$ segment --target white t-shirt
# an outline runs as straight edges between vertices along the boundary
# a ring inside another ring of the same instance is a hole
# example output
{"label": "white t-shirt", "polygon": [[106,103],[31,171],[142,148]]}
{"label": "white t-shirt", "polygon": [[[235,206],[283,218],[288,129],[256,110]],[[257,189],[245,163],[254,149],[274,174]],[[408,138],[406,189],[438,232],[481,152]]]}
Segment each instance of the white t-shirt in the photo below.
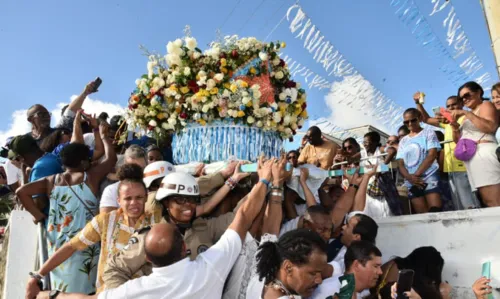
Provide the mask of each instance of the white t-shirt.
{"label": "white t-shirt", "polygon": [[114,299],[118,298],[125,299],[168,299],[172,298],[181,299],[199,299],[203,298],[216,299],[221,299],[224,284],[228,275],[242,248],[242,241],[238,233],[228,228],[218,242],[206,251],[202,253],[193,261],[186,258],[170,266],[159,268],[154,268],[151,275],[132,280],[115,289],[107,290],[99,294],[98,299]]}
{"label": "white t-shirt", "polygon": [[117,208],[119,207],[118,202],[118,190],[119,182],[116,182],[106,187],[103,191],[100,201],[100,208],[109,207],[113,207]]}
{"label": "white t-shirt", "polygon": [[5,171],[7,179],[7,185],[11,185],[19,182],[21,185],[23,180],[22,170],[14,165],[11,161],[6,159],[4,164],[2,165]]}
{"label": "white t-shirt", "polygon": [[299,216],[295,218],[291,220],[290,220],[283,224],[280,231],[279,236],[280,237],[284,234],[288,232],[298,228],[298,224],[301,216]]}

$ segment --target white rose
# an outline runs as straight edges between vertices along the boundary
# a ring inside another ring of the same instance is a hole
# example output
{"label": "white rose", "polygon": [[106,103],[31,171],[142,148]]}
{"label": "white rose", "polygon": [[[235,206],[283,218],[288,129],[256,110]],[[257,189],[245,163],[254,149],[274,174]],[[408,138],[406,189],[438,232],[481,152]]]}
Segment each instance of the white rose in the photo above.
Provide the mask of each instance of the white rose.
{"label": "white rose", "polygon": [[225,76],[221,73],[219,73],[215,75],[214,78],[214,79],[218,81],[222,81],[224,77]]}
{"label": "white rose", "polygon": [[193,50],[197,47],[197,43],[196,39],[191,37],[188,37],[185,39],[186,43],[186,47],[191,50]]}
{"label": "white rose", "polygon": [[229,116],[233,116],[233,114],[235,111],[231,109],[229,109],[228,111],[227,109],[227,113]]}
{"label": "white rose", "polygon": [[285,128],[285,130],[284,131],[287,136],[293,135],[292,134],[292,130],[289,128]]}
{"label": "white rose", "polygon": [[290,116],[288,115],[286,115],[283,120],[283,124],[286,125],[288,125],[290,122]]}
{"label": "white rose", "polygon": [[177,100],[181,99],[182,96],[180,94],[176,94],[175,97],[176,101]]}
{"label": "white rose", "polygon": [[256,124],[256,126],[260,128],[263,127],[263,122],[259,120]]}
{"label": "white rose", "polygon": [[181,47],[183,43],[181,39],[177,39],[174,41],[174,45],[177,47]]}
{"label": "white rose", "polygon": [[304,125],[305,121],[302,119],[298,121],[297,125],[302,127]]}
{"label": "white rose", "polygon": [[275,67],[276,66],[280,64],[280,59],[277,55],[277,57],[273,59],[272,63]]}
{"label": "white rose", "polygon": [[155,117],[157,113],[155,112],[157,111],[152,110],[150,111],[149,111],[148,115],[149,113],[149,115],[154,117],[154,115]]}
{"label": "white rose", "polygon": [[168,122],[171,126],[175,126],[177,124],[177,120],[174,118],[170,118],[169,117]]}
{"label": "white rose", "polygon": [[216,84],[215,80],[211,79],[210,78],[207,82],[207,88],[205,89],[209,90],[213,89],[216,85]]}
{"label": "white rose", "polygon": [[157,103],[159,102],[155,99],[158,98],[156,96],[150,101],[152,102],[150,102],[152,106],[159,104]]}
{"label": "white rose", "polygon": [[150,120],[148,124],[148,125],[152,127],[156,127],[157,125],[156,121],[154,120]]}
{"label": "white rose", "polygon": [[182,126],[186,126],[187,123],[185,121],[181,121],[181,124]]}
{"label": "white rose", "polygon": [[263,61],[266,61],[268,58],[268,54],[264,52],[260,52],[259,54],[259,58]]}
{"label": "white rose", "polygon": [[287,94],[283,92],[282,91],[279,95],[279,99],[282,101],[285,101],[287,97]]}
{"label": "white rose", "polygon": [[253,94],[254,99],[260,99],[261,97],[261,92],[259,90],[255,90],[254,89]]}
{"label": "white rose", "polygon": [[209,105],[203,105],[202,110],[203,113],[207,113],[209,111],[210,107]]}
{"label": "white rose", "polygon": [[191,69],[189,67],[185,67],[184,70],[184,74],[185,76],[189,76],[191,73]]}
{"label": "white rose", "polygon": [[247,123],[252,124],[256,121],[255,120],[252,116],[248,116],[247,121]]}
{"label": "white rose", "polygon": [[148,61],[147,66],[148,72],[148,76],[151,80],[152,79],[154,72],[155,63],[152,61]]}
{"label": "white rose", "polygon": [[210,56],[214,59],[218,59],[220,54],[220,49],[219,47],[215,47],[211,49],[211,51]]}
{"label": "white rose", "polygon": [[291,127],[293,130],[297,130],[298,128],[297,124],[293,123],[292,123]]}
{"label": "white rose", "polygon": [[173,53],[176,47],[174,44],[175,43],[169,42],[168,43],[166,47],[167,49],[167,53]]}
{"label": "white rose", "polygon": [[279,71],[275,73],[275,78],[279,80],[283,78],[284,76],[283,72],[281,71]]}
{"label": "white rose", "polygon": [[242,104],[246,105],[249,101],[250,102],[251,99],[248,97],[243,97],[242,102]]}

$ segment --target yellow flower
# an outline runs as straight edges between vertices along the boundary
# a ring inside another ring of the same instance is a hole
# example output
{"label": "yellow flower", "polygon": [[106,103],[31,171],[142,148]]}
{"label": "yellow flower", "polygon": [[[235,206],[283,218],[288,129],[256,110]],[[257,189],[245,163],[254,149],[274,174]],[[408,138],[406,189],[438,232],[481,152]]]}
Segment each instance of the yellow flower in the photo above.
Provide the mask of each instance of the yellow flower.
{"label": "yellow flower", "polygon": [[187,94],[185,93],[189,92],[189,88],[185,86],[183,88],[182,86],[180,90],[183,94]]}
{"label": "yellow flower", "polygon": [[221,67],[220,69],[222,73],[227,74],[228,72],[228,71],[225,67]]}
{"label": "yellow flower", "polygon": [[220,61],[222,67],[225,67],[227,64],[227,62],[225,58],[222,58]]}
{"label": "yellow flower", "polygon": [[237,85],[233,84],[230,85],[230,89],[234,94],[237,90]]}
{"label": "yellow flower", "polygon": [[245,81],[241,80],[240,86],[243,88],[247,88],[248,87],[248,83]]}
{"label": "yellow flower", "polygon": [[174,85],[172,85],[168,88],[171,90],[177,92],[178,90],[176,86]]}
{"label": "yellow flower", "polygon": [[286,43],[284,42],[281,43],[281,48],[286,48]]}
{"label": "yellow flower", "polygon": [[229,89],[230,89],[231,85],[230,83],[224,83],[224,88]]}
{"label": "yellow flower", "polygon": [[176,107],[175,111],[178,113],[180,113],[182,110],[182,108],[180,107]]}
{"label": "yellow flower", "polygon": [[300,115],[301,117],[306,118],[308,117],[307,111],[305,109]]}
{"label": "yellow flower", "polygon": [[250,102],[247,102],[246,106],[248,107],[252,107],[253,106],[253,102],[252,101],[248,101]]}
{"label": "yellow flower", "polygon": [[239,111],[238,112],[238,117],[244,117],[245,116],[245,112],[241,110]]}
{"label": "yellow flower", "polygon": [[202,126],[205,126],[206,125],[206,121],[204,119],[200,119],[199,122]]}
{"label": "yellow flower", "polygon": [[302,110],[300,109],[296,109],[294,112],[295,115],[299,116],[302,112]]}
{"label": "yellow flower", "polygon": [[218,89],[219,88],[215,87],[211,89],[210,92],[213,96],[214,95],[218,93]]}
{"label": "yellow flower", "polygon": [[250,73],[252,74],[256,74],[256,69],[252,67],[250,69]]}
{"label": "yellow flower", "polygon": [[165,118],[165,114],[160,112],[161,113],[158,113],[156,117],[157,117],[157,119],[161,120]]}

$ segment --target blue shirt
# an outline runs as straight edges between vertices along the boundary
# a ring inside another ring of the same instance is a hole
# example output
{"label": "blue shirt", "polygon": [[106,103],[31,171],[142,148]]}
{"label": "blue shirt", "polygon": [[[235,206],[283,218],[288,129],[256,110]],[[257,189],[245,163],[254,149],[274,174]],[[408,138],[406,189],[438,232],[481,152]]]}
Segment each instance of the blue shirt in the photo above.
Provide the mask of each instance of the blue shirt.
{"label": "blue shirt", "polygon": [[[425,128],[419,133],[411,138],[408,134],[400,142],[397,154],[396,159],[403,159],[406,168],[410,174],[414,174],[428,155],[430,149],[436,148],[439,152],[441,146],[434,131],[426,128]],[[437,161],[435,159],[430,167],[422,174],[424,178],[429,176],[436,172],[439,168]]]}
{"label": "blue shirt", "polygon": [[29,179],[29,183],[45,177],[59,173],[63,173],[62,165],[59,157],[51,153],[47,153],[37,160],[32,168]]}

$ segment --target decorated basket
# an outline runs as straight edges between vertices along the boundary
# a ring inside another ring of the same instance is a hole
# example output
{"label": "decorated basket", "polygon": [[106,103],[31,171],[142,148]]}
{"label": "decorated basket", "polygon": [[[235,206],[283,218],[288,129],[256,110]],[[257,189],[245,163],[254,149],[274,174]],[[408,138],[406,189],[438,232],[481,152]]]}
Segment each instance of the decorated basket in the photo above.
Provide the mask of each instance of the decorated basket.
{"label": "decorated basket", "polygon": [[240,38],[232,36],[219,43],[214,43],[204,52],[197,48],[197,41],[192,36],[167,43],[167,56],[149,55],[148,74],[136,80],[136,87],[129,100],[129,109],[126,116],[129,127],[136,128],[151,134],[159,140],[165,138],[170,131],[174,131],[174,159],[176,163],[185,163],[195,161],[221,161],[232,156],[253,161],[262,153],[272,157],[278,155],[281,148],[283,139],[291,139],[307,118],[306,94],[299,84],[291,80],[289,71],[285,63],[279,56],[279,50],[284,47],[284,43],[264,43],[254,38]]}

